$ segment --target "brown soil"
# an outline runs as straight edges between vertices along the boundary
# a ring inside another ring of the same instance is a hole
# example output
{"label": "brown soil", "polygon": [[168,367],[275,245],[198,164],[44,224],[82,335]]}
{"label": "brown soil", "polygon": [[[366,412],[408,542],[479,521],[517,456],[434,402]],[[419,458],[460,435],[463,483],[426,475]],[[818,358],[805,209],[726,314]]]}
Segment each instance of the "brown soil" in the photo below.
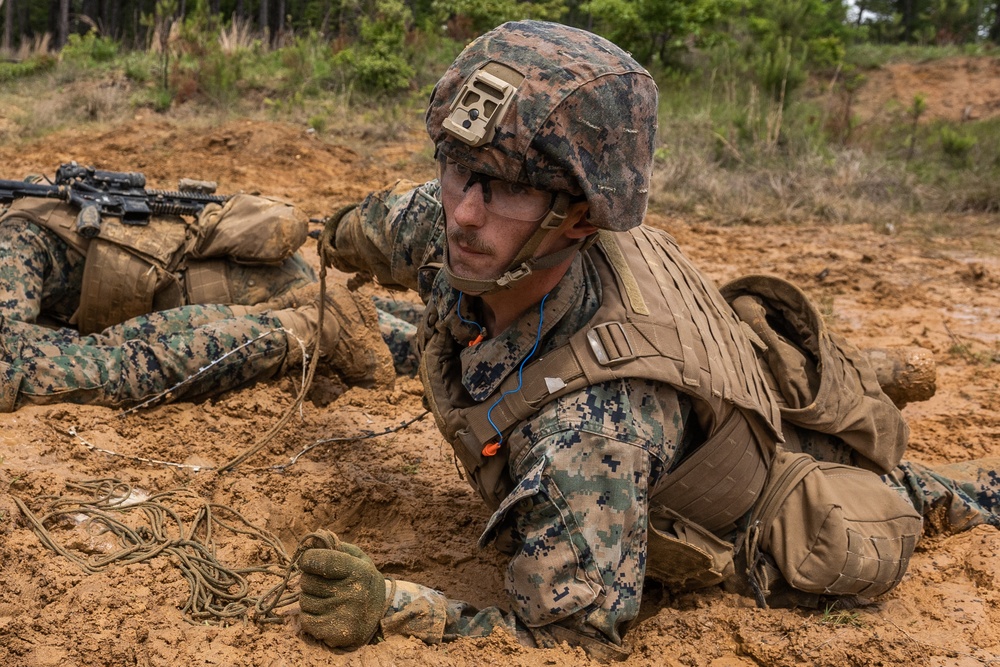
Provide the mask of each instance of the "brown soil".
{"label": "brown soil", "polygon": [[[401,379],[393,392],[345,388],[322,377],[302,412],[262,451],[229,475],[143,462],[134,457],[213,468],[246,450],[274,425],[294,398],[291,378],[260,384],[206,402],[151,408],[120,419],[114,410],[72,405],[23,409],[0,419],[0,664],[13,666],[222,665],[576,665],[588,662],[577,649],[528,650],[502,634],[433,647],[397,636],[349,655],[333,651],[298,633],[294,617],[284,625],[192,623],[182,612],[189,591],[175,558],[164,556],[91,574],[41,544],[12,500],[16,497],[39,509],[42,495],[74,493],[67,483],[114,477],[148,493],[186,487],[198,498],[232,508],[278,536],[290,554],[304,534],[325,527],[362,546],[385,573],[430,585],[475,605],[503,604],[502,559],[475,546],[489,513],[458,475],[451,454],[428,417],[391,436],[318,445],[283,472],[268,469],[321,439],[383,430],[421,413],[421,388],[415,380]],[[1000,456],[1000,318],[997,220],[952,219],[949,235],[929,238],[901,222],[890,236],[864,226],[724,227],[652,215],[650,223],[670,229],[691,257],[718,283],[751,272],[775,273],[796,281],[817,301],[832,326],[861,345],[912,344],[933,350],[939,372],[937,396],[903,410],[913,430],[909,457],[930,464]],[[823,665],[945,665],[956,667],[1000,662],[1000,531],[980,527],[963,534],[924,540],[902,585],[876,603],[850,614],[756,609],[750,600],[715,590],[671,598],[654,588],[646,593],[643,620],[630,631],[631,665],[693,665],[708,667]],[[77,128],[33,143],[0,147],[6,177],[53,170],[70,159],[104,168],[144,170],[152,187],[171,187],[181,175],[219,181],[221,192],[260,190],[296,201],[311,215],[322,215],[404,175],[417,179],[430,176],[426,142],[418,133],[375,143],[357,133],[319,138],[297,125],[262,121],[179,122],[158,116],[134,119],[115,129]],[[219,535],[219,558],[233,565],[276,559],[260,542]],[[52,530],[78,553],[105,553],[112,548],[105,537],[69,521]]]}
{"label": "brown soil", "polygon": [[864,73],[865,80],[854,108],[858,121],[864,124],[889,120],[896,116],[906,115],[917,94],[924,96],[927,108],[921,119],[927,121],[938,119],[954,122],[983,120],[1000,116],[1000,58],[953,57],[947,59],[916,63],[898,63]]}

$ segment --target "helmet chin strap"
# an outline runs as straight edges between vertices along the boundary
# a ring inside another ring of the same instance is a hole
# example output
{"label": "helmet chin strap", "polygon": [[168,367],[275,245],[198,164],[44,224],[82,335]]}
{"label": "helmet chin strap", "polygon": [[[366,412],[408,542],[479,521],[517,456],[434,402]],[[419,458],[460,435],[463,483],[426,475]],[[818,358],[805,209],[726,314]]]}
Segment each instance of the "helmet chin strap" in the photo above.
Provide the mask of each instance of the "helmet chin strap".
{"label": "helmet chin strap", "polygon": [[505,272],[499,278],[486,280],[465,278],[455,275],[450,266],[447,241],[444,250],[444,271],[449,284],[456,289],[469,294],[480,296],[511,288],[514,284],[530,275],[536,270],[543,270],[558,265],[593,241],[591,237],[585,238],[565,248],[541,257],[533,257],[536,250],[548,236],[556,234],[560,225],[566,217],[570,197],[565,193],[558,193],[553,205],[539,227],[527,241]]}

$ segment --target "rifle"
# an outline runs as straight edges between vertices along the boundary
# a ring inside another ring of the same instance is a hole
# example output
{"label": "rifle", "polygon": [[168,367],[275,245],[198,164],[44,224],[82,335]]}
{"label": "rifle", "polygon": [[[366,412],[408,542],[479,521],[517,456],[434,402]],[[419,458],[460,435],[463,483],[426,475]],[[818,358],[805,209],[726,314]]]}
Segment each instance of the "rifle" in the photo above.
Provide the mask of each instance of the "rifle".
{"label": "rifle", "polygon": [[124,224],[145,226],[152,215],[198,215],[208,203],[224,204],[230,197],[212,194],[215,188],[214,183],[183,179],[180,191],[145,189],[145,176],[138,172],[117,172],[98,170],[71,162],[59,166],[54,183],[47,184],[0,179],[0,203],[7,203],[22,197],[55,198],[79,207],[76,225],[77,232],[86,238],[93,238],[99,233],[102,215],[119,216]]}

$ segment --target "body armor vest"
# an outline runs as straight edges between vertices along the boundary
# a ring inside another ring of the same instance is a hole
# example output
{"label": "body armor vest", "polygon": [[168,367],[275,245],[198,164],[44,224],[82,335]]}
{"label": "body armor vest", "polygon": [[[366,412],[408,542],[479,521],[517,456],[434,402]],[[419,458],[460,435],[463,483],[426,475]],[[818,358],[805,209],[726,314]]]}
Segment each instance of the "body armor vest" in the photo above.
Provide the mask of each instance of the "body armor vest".
{"label": "body armor vest", "polygon": [[[195,222],[176,216],[156,215],[143,225],[124,224],[119,218],[104,216],[97,237],[87,239],[76,231],[77,208],[58,200],[28,197],[15,200],[0,219],[22,217],[49,230],[85,258],[79,308],[71,321],[82,334],[94,333],[138,315],[194,303],[242,304],[262,302],[298,278],[303,283],[315,279],[307,266],[287,261],[306,239],[307,223],[289,205],[250,195],[236,195],[224,205],[209,204]],[[240,280],[232,280],[230,262],[240,263]],[[282,270],[274,268],[286,262]]]}
{"label": "body armor vest", "polygon": [[[598,272],[602,289],[602,304],[588,325],[570,337],[569,342],[524,366],[522,390],[507,394],[490,412],[493,423],[505,435],[551,400],[607,380],[633,377],[663,382],[694,398],[707,418],[705,442],[660,482],[650,498],[719,535],[751,507],[766,477],[767,464],[780,435],[780,413],[768,389],[745,329],[715,287],[692,266],[667,233],[643,226],[626,233],[600,232],[600,241],[587,251]],[[496,456],[483,456],[483,447],[497,435],[486,415],[499,396],[517,386],[517,375],[510,376],[492,396],[477,404],[461,384],[460,348],[433,307],[428,309],[422,329],[421,375],[436,422],[467,471],[470,482],[494,510],[514,486],[507,467],[508,458],[517,454],[502,448]]]}

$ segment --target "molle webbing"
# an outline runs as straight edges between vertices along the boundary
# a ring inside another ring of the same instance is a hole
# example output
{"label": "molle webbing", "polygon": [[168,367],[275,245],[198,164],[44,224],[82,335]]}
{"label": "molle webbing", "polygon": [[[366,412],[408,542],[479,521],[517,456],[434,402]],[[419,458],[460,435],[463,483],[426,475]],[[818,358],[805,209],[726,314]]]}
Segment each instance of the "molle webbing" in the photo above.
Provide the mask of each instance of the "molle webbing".
{"label": "molle webbing", "polygon": [[[509,489],[506,461],[518,454],[503,447],[497,456],[483,457],[483,445],[495,440],[498,429],[505,436],[520,422],[530,418],[551,400],[608,380],[638,378],[665,383],[694,398],[711,416],[708,436],[699,456],[676,470],[678,482],[660,484],[663,494],[712,526],[726,527],[750,506],[743,507],[745,499],[727,496],[724,491],[732,482],[755,495],[763,481],[762,472],[780,434],[780,416],[742,326],[716,289],[689,263],[666,233],[642,227],[625,234],[602,234],[600,242],[587,252],[598,272],[602,291],[601,306],[588,325],[571,336],[568,343],[529,363],[523,370],[521,390],[514,392],[519,378],[512,374],[490,398],[474,404],[458,380],[457,352],[440,346],[451,334],[439,323],[425,322],[426,345],[421,371],[438,424],[470,474],[473,485],[494,508]],[[719,514],[714,503],[731,502],[730,511]],[[703,461],[694,474],[695,461]],[[741,467],[726,466],[729,460]]]}
{"label": "molle webbing", "polygon": [[[494,396],[504,396],[491,410],[497,398],[491,397],[467,411],[468,430],[481,445],[529,417],[549,401],[585,387],[618,378],[640,378],[664,382],[709,404],[718,417],[729,414],[731,404],[758,414],[776,435],[780,418],[757,363],[756,356],[735,317],[724,319],[721,313],[732,312],[719,295],[704,284],[692,285],[697,273],[663,260],[658,267],[650,261],[643,262],[655,272],[661,299],[667,302],[648,316],[638,315],[624,296],[630,285],[648,286],[649,276],[635,276],[629,267],[635,266],[635,258],[613,269],[592,252],[603,286],[602,306],[586,328],[572,335],[568,343],[525,366],[521,391],[514,391],[519,380],[515,374],[507,378]],[[660,256],[651,244],[666,235],[632,233],[630,237],[651,245],[645,249],[638,243],[633,248]],[[606,256],[627,258],[614,239],[622,234],[603,237],[598,247],[616,244]],[[642,300],[643,305],[654,301],[648,294]]]}
{"label": "molle webbing", "polygon": [[178,218],[154,217],[144,226],[125,224],[118,219],[109,217],[102,221],[99,236],[91,240],[86,258],[81,289],[80,306],[75,318],[79,331],[85,334],[94,333],[133,317],[151,312],[156,294],[161,284],[172,282],[176,263],[187,238],[186,224]]}
{"label": "molle webbing", "polygon": [[0,221],[13,217],[25,218],[36,224],[45,228],[54,233],[76,251],[82,255],[86,255],[89,241],[76,232],[76,221],[77,213],[76,208],[59,200],[53,199],[43,199],[32,197],[25,197],[12,201],[5,214],[0,217]]}
{"label": "molle webbing", "polygon": [[683,460],[678,467],[668,473],[650,493],[650,503],[666,506],[678,514],[716,534],[724,534],[735,528],[735,522],[752,508],[766,481],[768,468],[761,448],[746,416],[734,409],[713,436]]}
{"label": "molle webbing", "polygon": [[154,265],[116,244],[96,237],[90,243],[82,278],[80,305],[74,317],[75,323],[80,332],[85,335],[99,332],[110,326],[151,311],[159,275]]}
{"label": "molle webbing", "polygon": [[236,303],[231,291],[227,268],[228,264],[226,260],[217,259],[202,261],[189,261],[184,277],[184,283],[187,303],[200,304],[227,304]]}
{"label": "molle webbing", "polygon": [[615,242],[611,232],[601,230],[599,234],[603,241],[601,245],[610,264],[615,272],[620,277],[623,292],[627,296],[631,309],[639,315],[650,315],[649,308],[643,299],[642,294],[634,275],[628,267],[620,247]]}

